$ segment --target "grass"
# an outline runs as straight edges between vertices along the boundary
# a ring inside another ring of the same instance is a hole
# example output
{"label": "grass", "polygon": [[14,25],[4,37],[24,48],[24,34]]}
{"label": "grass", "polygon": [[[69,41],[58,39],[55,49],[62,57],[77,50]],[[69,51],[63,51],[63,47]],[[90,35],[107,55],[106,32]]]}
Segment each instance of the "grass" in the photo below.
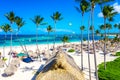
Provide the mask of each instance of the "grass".
{"label": "grass", "polygon": [[113,61],[107,62],[106,66],[106,70],[104,70],[104,63],[100,64],[99,67],[98,72],[99,80],[120,80],[120,57],[118,58]]}
{"label": "grass", "polygon": [[116,52],[115,56],[116,54],[116,56],[120,56],[120,52]]}
{"label": "grass", "polygon": [[71,53],[74,52],[76,51],[73,49],[70,49],[67,51]]}

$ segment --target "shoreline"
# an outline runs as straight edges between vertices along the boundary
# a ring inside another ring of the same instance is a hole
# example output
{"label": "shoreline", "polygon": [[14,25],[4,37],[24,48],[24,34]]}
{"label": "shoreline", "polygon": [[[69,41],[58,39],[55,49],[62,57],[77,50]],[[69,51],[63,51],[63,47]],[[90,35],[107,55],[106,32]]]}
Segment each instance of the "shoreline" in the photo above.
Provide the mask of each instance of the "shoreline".
{"label": "shoreline", "polygon": [[[5,80],[9,80],[13,79],[18,80],[20,78],[23,80],[31,80],[35,74],[35,73],[40,67],[40,66],[45,64],[45,62],[43,59],[41,63],[39,60],[38,58],[38,60],[30,63],[24,63],[21,59],[20,63],[20,67],[18,67],[18,69],[15,73],[14,75],[7,77],[7,78],[2,76],[3,73],[5,68],[7,67],[5,67],[0,69],[0,74],[1,72],[0,79]],[[88,74],[89,76],[88,69],[88,65],[87,60],[88,62],[88,57],[86,56],[88,56],[87,52],[84,52],[83,57],[84,61],[83,59],[84,63],[84,75],[86,79],[89,79],[89,77]],[[66,51],[66,53],[70,55],[72,57],[73,57],[74,60],[77,65],[81,68],[81,57],[80,59],[81,55],[76,53],[77,52],[70,53]],[[92,70],[91,75],[92,73],[92,80],[95,80],[94,71],[95,71],[94,66],[94,55],[92,54],[90,54],[91,70]],[[97,57],[96,55],[97,59],[97,65],[98,65],[104,61],[104,59],[103,54],[100,53],[104,53],[103,52],[99,50],[99,52],[97,52]],[[8,53],[10,51],[10,47],[6,47],[5,50],[5,58],[7,58],[6,64],[7,63],[8,63],[9,56]],[[36,44],[33,45],[26,45],[27,49],[28,50],[32,50],[34,53],[36,49]],[[40,51],[44,50],[48,50],[48,48],[47,44],[39,44]],[[111,61],[115,59],[116,58],[118,58],[114,56],[110,56],[110,54],[107,54],[106,60],[109,61]],[[14,51],[21,52],[22,50],[23,49],[19,46],[15,46],[13,47],[13,51],[16,50]],[[75,42],[67,43],[65,44],[80,44],[80,40],[79,42]],[[56,46],[63,46],[63,43],[56,43]],[[29,68],[32,70],[25,71],[27,66],[28,70]],[[53,46],[53,44],[49,44],[50,47],[49,48]],[[0,51],[3,51],[3,49],[1,46]],[[87,41],[84,41],[85,44],[87,44]],[[24,76],[27,74],[29,77]],[[97,39],[95,42],[98,41]],[[92,43],[92,41],[89,42]],[[43,57],[42,55],[41,57]]]}

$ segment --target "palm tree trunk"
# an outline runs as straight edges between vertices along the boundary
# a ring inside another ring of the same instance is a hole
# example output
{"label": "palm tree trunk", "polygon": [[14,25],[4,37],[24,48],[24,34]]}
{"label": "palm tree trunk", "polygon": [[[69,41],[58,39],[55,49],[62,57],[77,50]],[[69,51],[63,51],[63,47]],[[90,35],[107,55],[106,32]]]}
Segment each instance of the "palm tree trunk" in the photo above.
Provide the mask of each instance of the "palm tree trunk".
{"label": "palm tree trunk", "polygon": [[37,25],[36,32],[36,43],[37,49],[39,52],[38,41],[38,27]]}
{"label": "palm tree trunk", "polygon": [[54,38],[53,49],[53,53],[57,51],[55,51],[55,47],[56,37],[56,20],[54,23]]}
{"label": "palm tree trunk", "polygon": [[23,46],[19,38],[18,37],[18,36],[16,32],[16,37],[18,40],[23,51],[25,51]]}
{"label": "palm tree trunk", "polygon": [[49,44],[49,31],[48,34],[48,41],[47,39],[48,47],[48,51],[50,57],[50,55]]}
{"label": "palm tree trunk", "polygon": [[5,34],[5,42],[3,48],[3,58],[2,59],[6,58],[5,57],[5,51],[6,39],[6,32]]}
{"label": "palm tree trunk", "polygon": [[10,52],[12,52],[12,31],[11,34],[11,41]]}
{"label": "palm tree trunk", "polygon": [[90,46],[89,42],[90,38],[89,40],[89,34],[90,22],[91,15],[90,14],[88,21],[88,42],[87,40],[88,44],[88,60],[89,72],[89,80],[91,80],[91,72],[90,59],[90,51],[89,53]]}
{"label": "palm tree trunk", "polygon": [[104,22],[105,30],[105,36],[104,49],[104,70],[106,70],[106,18],[104,18]]}
{"label": "palm tree trunk", "polygon": [[[81,29],[81,70],[83,70],[83,34]],[[82,14],[82,17],[81,26],[83,26],[84,16],[83,12]]]}
{"label": "palm tree trunk", "polygon": [[10,48],[9,57],[8,66],[10,63],[10,62],[12,55],[12,31],[11,34],[11,44]]}
{"label": "palm tree trunk", "polygon": [[82,47],[83,43],[83,38],[82,29],[81,31],[81,70],[83,70],[83,45]]}
{"label": "palm tree trunk", "polygon": [[92,31],[92,35],[93,47],[94,58],[95,68],[95,72],[96,80],[98,80],[98,76],[97,65],[96,54],[95,50],[94,37],[94,8],[92,8],[91,17],[92,27],[93,27]]}

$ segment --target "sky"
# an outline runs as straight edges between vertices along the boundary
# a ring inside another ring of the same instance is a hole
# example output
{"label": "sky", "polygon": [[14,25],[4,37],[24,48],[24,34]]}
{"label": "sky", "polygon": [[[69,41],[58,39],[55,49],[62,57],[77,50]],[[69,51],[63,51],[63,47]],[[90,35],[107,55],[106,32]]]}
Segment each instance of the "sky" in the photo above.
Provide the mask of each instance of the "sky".
{"label": "sky", "polygon": [[[51,16],[57,11],[58,11],[62,14],[63,20],[57,22],[56,27],[57,28],[56,30],[58,34],[62,34],[66,33],[71,34],[80,33],[81,19],[81,13],[80,13],[75,9],[75,5],[76,6],[80,5],[74,1],[76,0],[0,0],[0,26],[6,23],[10,23],[6,18],[4,15],[9,12],[12,11],[16,14],[14,15],[21,17],[25,21],[25,25],[21,28],[19,34],[35,34],[36,32],[36,25],[29,19],[34,18],[35,15],[41,15],[39,16],[44,17],[44,21],[42,21],[49,24],[43,26],[39,26],[39,34],[47,34],[46,28],[48,25],[52,25],[50,26],[54,27],[54,23],[50,16]],[[103,18],[102,14],[98,5],[95,6],[94,21],[95,29],[99,29],[99,25],[102,24],[103,24]],[[110,3],[111,6],[112,4],[114,8],[119,14],[115,16],[115,19],[113,23],[112,21],[112,24],[120,22],[120,1],[118,0],[115,1]],[[86,28],[84,33],[87,33],[87,29],[88,23],[89,12],[87,13],[85,13],[84,20],[84,24]],[[14,30],[14,34],[17,28],[16,24],[13,24],[12,27]],[[4,34],[5,33],[1,30],[0,29],[0,34]],[[113,32],[118,30],[114,29],[110,31]]]}

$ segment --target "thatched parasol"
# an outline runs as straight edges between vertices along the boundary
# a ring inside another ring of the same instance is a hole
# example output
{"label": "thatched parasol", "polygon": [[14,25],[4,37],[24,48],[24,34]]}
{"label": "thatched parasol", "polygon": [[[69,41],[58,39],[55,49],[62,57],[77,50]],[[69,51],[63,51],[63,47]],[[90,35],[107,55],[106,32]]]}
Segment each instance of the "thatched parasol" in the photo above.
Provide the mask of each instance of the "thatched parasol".
{"label": "thatched parasol", "polygon": [[53,57],[49,59],[47,63],[45,65],[41,72],[37,75],[36,80],[84,80],[84,78],[83,74],[79,68],[75,63],[72,57],[68,55],[65,53],[61,52],[57,52]]}
{"label": "thatched parasol", "polygon": [[3,68],[5,64],[5,61],[4,61],[0,59],[0,68]]}
{"label": "thatched parasol", "polygon": [[19,66],[20,64],[20,59],[18,58],[13,58],[13,59],[10,64],[14,65],[15,66]]}
{"label": "thatched parasol", "polygon": [[17,69],[17,67],[13,65],[10,64],[4,71],[5,74],[9,76],[10,75],[14,74],[14,73]]}

